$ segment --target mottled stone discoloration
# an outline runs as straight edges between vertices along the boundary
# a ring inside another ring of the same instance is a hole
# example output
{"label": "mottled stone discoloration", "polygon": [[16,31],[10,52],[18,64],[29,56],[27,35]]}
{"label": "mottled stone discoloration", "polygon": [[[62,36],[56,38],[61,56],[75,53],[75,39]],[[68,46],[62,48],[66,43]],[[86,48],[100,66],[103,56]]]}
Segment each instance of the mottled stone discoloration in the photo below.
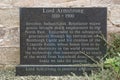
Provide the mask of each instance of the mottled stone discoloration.
{"label": "mottled stone discoloration", "polygon": [[114,6],[112,7],[110,12],[111,12],[110,16],[108,16],[114,26],[115,25],[117,28],[119,26],[120,28],[120,6]]}
{"label": "mottled stone discoloration", "polygon": [[120,5],[120,0],[113,0],[113,3],[116,4]]}
{"label": "mottled stone discoloration", "polygon": [[19,60],[20,62],[19,57],[20,57],[19,54],[19,48],[15,48],[14,46],[14,48],[8,47],[0,47],[0,56],[1,56],[0,60],[0,64],[19,64]]}
{"label": "mottled stone discoloration", "polygon": [[19,27],[12,27],[8,28],[3,28],[5,29],[0,32],[1,34],[0,33],[1,37],[0,35],[1,38],[0,41],[1,39],[0,43],[0,47],[19,47],[19,41],[20,43],[19,39],[19,35],[20,37],[19,32]]}
{"label": "mottled stone discoloration", "polygon": [[4,25],[5,27],[9,27],[18,26],[19,24],[19,9],[17,8],[8,8],[4,9],[0,9],[0,24]]}

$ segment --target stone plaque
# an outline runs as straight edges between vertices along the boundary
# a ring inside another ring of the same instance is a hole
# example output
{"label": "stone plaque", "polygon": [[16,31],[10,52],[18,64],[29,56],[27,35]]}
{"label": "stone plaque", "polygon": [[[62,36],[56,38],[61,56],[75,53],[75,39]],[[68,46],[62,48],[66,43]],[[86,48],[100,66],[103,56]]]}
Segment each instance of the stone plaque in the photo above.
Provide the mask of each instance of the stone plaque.
{"label": "stone plaque", "polygon": [[16,75],[48,75],[46,76],[53,75],[62,75],[71,74],[71,72],[75,73],[76,75],[80,75],[84,71],[89,72],[98,68],[98,66],[94,64],[102,58],[106,52],[106,47],[104,41],[100,38],[103,37],[106,39],[106,35],[107,15],[107,9],[105,8],[21,8],[20,11],[20,63],[21,64],[16,67]]}

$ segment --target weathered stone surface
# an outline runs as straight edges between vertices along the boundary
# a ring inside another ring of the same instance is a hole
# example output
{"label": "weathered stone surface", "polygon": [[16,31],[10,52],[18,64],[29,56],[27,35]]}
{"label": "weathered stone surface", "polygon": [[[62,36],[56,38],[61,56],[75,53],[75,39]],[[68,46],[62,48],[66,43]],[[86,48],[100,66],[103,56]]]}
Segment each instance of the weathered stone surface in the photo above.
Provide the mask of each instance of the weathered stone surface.
{"label": "weathered stone surface", "polygon": [[3,65],[0,64],[0,69],[3,69]]}
{"label": "weathered stone surface", "polygon": [[97,4],[95,5],[100,4],[111,4],[112,2],[112,0],[91,0],[91,4]]}
{"label": "weathered stone surface", "polygon": [[51,2],[56,3],[63,3],[68,2],[75,1],[77,0],[51,0]]}
{"label": "weathered stone surface", "polygon": [[14,3],[16,0],[0,0],[0,8],[3,8],[1,9],[6,8],[12,8]]}
{"label": "weathered stone surface", "polygon": [[9,46],[14,47],[19,46],[19,27],[18,29],[19,21],[19,16],[18,18],[19,12],[18,14],[19,10],[15,8],[16,9],[12,8],[8,8],[10,9],[0,9],[0,46],[5,46],[3,47],[7,46],[5,47],[11,47]]}
{"label": "weathered stone surface", "polygon": [[116,4],[120,4],[120,0],[114,0],[112,1]]}
{"label": "weathered stone surface", "polygon": [[[6,3],[6,4],[10,3],[12,0],[0,0],[0,3]],[[14,0],[13,0],[14,1]]]}
{"label": "weathered stone surface", "polygon": [[15,8],[8,8],[4,9],[0,9],[0,24],[2,24],[9,27],[12,26],[16,26],[17,25],[18,27],[19,23],[19,9]]}
{"label": "weathered stone surface", "polygon": [[91,6],[98,7],[110,7],[112,4],[113,3],[112,0],[91,0]]}
{"label": "weathered stone surface", "polygon": [[111,34],[120,34],[120,27],[118,27],[112,23],[110,19],[108,17],[108,20],[107,25],[108,23],[107,28],[107,33],[108,31],[107,35],[107,39],[109,43],[112,39]]}
{"label": "weathered stone surface", "polygon": [[112,23],[117,26],[120,26],[120,6],[116,6],[112,7],[110,12],[111,12],[110,16],[109,17]]}
{"label": "weathered stone surface", "polygon": [[[32,7],[34,5],[34,1],[36,0],[16,0],[13,4],[14,7]],[[41,1],[42,0],[40,0],[40,1]]]}
{"label": "weathered stone surface", "polygon": [[1,29],[0,36],[1,40],[0,38],[0,46],[3,47],[1,46],[6,47],[19,47],[19,41],[20,43],[19,38],[19,27],[15,27],[11,28],[4,28],[4,30]]}
{"label": "weathered stone surface", "polygon": [[108,26],[108,34],[115,33],[120,33],[120,27],[118,27],[111,25],[112,26]]}
{"label": "weathered stone surface", "polygon": [[[0,62],[2,61],[2,54],[0,54]],[[0,65],[2,65],[2,64],[1,62]]]}
{"label": "weathered stone surface", "polygon": [[47,3],[46,0],[38,0],[34,2],[34,7],[76,7],[85,6],[89,6],[90,4],[90,0],[47,0]]}
{"label": "weathered stone surface", "polygon": [[15,64],[19,64],[19,60],[20,62],[19,58],[20,60],[19,56],[20,58],[19,53],[19,48],[5,47],[0,47],[0,56],[1,56],[0,60],[0,64],[4,64],[2,65],[8,64],[12,64],[10,65]]}
{"label": "weathered stone surface", "polygon": [[108,34],[107,32],[107,40],[109,43],[112,39],[111,34],[120,34],[120,27],[117,27],[112,25],[108,25],[107,30]]}
{"label": "weathered stone surface", "polygon": [[11,8],[15,7],[13,8],[18,7],[69,7],[70,6],[74,7],[78,6],[76,7],[85,6],[89,6],[90,4],[90,0],[8,0],[10,1],[6,0],[8,1],[2,1],[1,5],[0,3],[0,8],[10,8],[11,6]]}
{"label": "weathered stone surface", "polygon": [[0,25],[0,44],[2,42],[5,35],[5,29],[3,25]]}
{"label": "weathered stone surface", "polygon": [[72,6],[72,7],[76,6],[74,7],[78,6],[76,7],[82,6],[86,6],[90,5],[90,0],[0,0],[1,1],[0,6],[0,8],[11,8],[15,7],[13,8],[18,7],[67,7]]}
{"label": "weathered stone surface", "polygon": [[65,3],[74,2],[72,3],[76,2],[77,3],[78,1],[79,5],[84,5],[90,3],[90,0],[51,0],[52,3],[60,4],[61,3]]}
{"label": "weathered stone surface", "polygon": [[3,3],[0,3],[0,9],[8,8],[12,8],[12,5]]}
{"label": "weathered stone surface", "polygon": [[7,64],[6,66],[5,64],[3,68],[7,70],[11,69],[15,69],[16,65],[12,64]]}

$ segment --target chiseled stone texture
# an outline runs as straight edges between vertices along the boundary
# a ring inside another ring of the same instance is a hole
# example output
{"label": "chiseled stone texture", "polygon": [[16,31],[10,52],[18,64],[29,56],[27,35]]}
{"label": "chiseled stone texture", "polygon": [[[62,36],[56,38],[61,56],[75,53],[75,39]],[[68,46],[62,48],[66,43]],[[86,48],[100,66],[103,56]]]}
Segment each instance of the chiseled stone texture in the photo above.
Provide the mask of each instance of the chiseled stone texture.
{"label": "chiseled stone texture", "polygon": [[9,64],[13,65],[11,64],[15,65],[13,64],[19,64],[20,59],[19,61],[20,58],[18,57],[20,57],[19,54],[19,48],[14,48],[16,47],[12,48],[14,47],[0,47],[0,65],[5,64],[3,65],[7,64],[5,65]]}

